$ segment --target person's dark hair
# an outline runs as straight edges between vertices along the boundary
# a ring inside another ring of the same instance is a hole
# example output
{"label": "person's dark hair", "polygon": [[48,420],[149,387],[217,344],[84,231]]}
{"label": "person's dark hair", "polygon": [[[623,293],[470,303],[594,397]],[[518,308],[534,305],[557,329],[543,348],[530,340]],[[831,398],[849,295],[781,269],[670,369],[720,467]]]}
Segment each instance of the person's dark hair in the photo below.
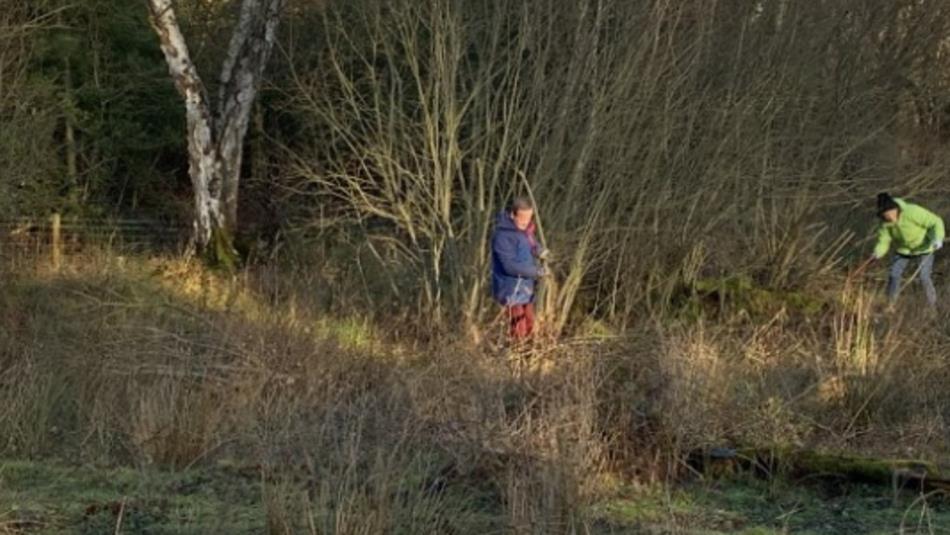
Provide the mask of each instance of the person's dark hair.
{"label": "person's dark hair", "polygon": [[884,213],[890,210],[900,210],[900,207],[891,195],[885,192],[877,195],[877,212],[879,216],[883,216]]}
{"label": "person's dark hair", "polygon": [[528,198],[519,196],[512,199],[510,203],[509,202],[508,212],[512,214],[517,214],[519,211],[533,209],[533,204]]}

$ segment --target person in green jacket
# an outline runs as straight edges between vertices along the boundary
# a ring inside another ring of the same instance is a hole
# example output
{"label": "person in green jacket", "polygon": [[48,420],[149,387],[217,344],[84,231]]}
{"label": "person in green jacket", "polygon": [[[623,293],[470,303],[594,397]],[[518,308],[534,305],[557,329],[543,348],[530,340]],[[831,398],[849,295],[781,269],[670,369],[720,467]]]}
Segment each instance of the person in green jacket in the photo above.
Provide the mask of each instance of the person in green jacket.
{"label": "person in green jacket", "polygon": [[896,254],[890,266],[887,289],[888,298],[892,303],[896,300],[901,289],[902,274],[911,262],[919,262],[919,277],[925,292],[927,301],[932,307],[936,305],[937,295],[932,279],[932,271],[934,260],[934,253],[942,247],[945,237],[944,221],[937,215],[918,205],[891,196],[887,193],[880,193],[877,199],[880,222],[877,234],[877,241],[871,261],[882,260],[888,253],[892,245],[896,246]]}

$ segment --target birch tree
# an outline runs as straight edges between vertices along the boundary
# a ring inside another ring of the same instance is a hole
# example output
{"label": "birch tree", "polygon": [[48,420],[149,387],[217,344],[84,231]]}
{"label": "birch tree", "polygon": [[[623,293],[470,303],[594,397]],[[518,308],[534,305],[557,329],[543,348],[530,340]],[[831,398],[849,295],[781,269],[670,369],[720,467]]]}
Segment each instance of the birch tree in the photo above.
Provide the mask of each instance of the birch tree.
{"label": "birch tree", "polygon": [[194,237],[197,247],[209,255],[211,260],[230,267],[234,262],[233,233],[237,223],[237,210],[244,137],[247,131],[252,108],[268,60],[273,48],[282,10],[286,0],[241,0],[240,13],[221,69],[217,101],[213,103],[192,59],[178,21],[173,0],[147,0],[151,24],[157,35],[172,78],[185,103],[189,159],[189,172],[193,187],[195,204]]}

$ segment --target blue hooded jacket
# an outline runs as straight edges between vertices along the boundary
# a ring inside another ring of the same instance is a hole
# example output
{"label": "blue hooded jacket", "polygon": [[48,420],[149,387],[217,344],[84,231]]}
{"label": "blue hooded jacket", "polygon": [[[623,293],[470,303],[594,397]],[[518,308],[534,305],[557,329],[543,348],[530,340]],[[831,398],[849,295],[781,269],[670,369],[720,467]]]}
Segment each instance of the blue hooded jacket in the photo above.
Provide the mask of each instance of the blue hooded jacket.
{"label": "blue hooded jacket", "polygon": [[491,242],[492,254],[492,289],[495,300],[504,306],[522,305],[534,302],[535,288],[535,281],[539,276],[539,268],[535,255],[536,251],[526,232],[518,229],[508,213],[502,211],[496,218],[496,223]]}

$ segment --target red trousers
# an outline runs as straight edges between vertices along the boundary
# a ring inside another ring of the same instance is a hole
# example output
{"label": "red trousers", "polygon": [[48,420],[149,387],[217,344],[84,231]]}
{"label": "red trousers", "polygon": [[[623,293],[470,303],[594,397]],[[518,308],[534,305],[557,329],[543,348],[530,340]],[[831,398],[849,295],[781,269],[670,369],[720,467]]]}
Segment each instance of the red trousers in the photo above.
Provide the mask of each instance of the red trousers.
{"label": "red trousers", "polygon": [[529,337],[533,333],[535,318],[535,309],[533,303],[522,305],[515,305],[507,307],[507,312],[509,320],[509,335],[514,339],[524,339]]}

